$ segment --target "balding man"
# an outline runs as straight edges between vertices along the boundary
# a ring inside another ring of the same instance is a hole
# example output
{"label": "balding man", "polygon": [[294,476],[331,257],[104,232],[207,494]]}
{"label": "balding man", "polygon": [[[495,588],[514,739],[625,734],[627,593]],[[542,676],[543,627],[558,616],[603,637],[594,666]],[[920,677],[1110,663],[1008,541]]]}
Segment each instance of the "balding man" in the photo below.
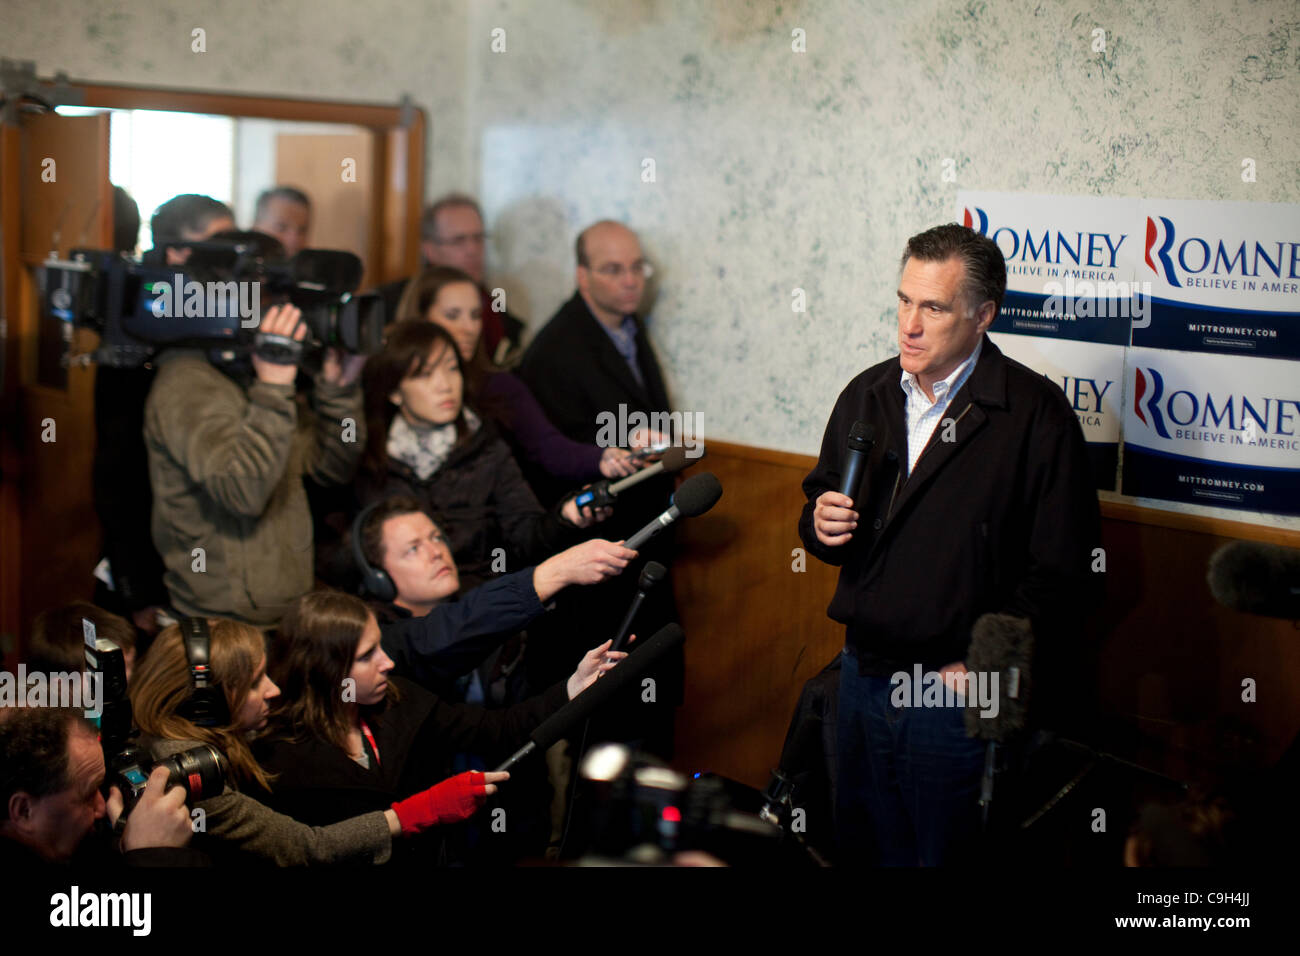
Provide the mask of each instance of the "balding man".
{"label": "balding man", "polygon": [[[556,427],[570,438],[585,443],[598,443],[603,413],[625,423],[637,412],[648,417],[670,409],[659,365],[637,314],[651,270],[635,233],[615,221],[601,221],[585,229],[576,240],[576,292],[537,334],[520,363],[519,373]],[[601,526],[601,534],[612,540],[628,537],[667,508],[673,487],[671,478],[660,477],[646,482],[620,498],[612,519]],[[576,630],[584,634],[592,625],[614,631],[635,590],[637,573],[628,573],[569,599],[580,603],[573,620],[586,622]],[[660,624],[676,618],[670,586],[664,581],[650,597],[637,618],[636,631],[648,638]],[[672,553],[671,534],[664,532],[641,549],[642,558],[668,563]],[[668,750],[671,724],[648,737],[649,746]],[[543,497],[557,498],[560,488],[547,495],[542,476],[528,475]],[[582,651],[580,640],[568,650],[575,663]],[[674,694],[678,674],[666,672],[669,690]],[[555,661],[554,672],[562,673],[567,661]],[[667,720],[671,721],[671,707],[659,708]],[[659,700],[663,702],[665,686],[659,687]]]}

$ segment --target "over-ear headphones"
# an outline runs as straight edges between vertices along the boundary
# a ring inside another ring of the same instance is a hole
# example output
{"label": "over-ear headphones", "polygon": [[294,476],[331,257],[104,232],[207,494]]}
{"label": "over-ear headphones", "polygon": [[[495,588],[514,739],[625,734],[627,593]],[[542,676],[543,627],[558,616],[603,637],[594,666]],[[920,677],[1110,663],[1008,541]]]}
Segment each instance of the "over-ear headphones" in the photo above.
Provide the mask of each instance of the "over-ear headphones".
{"label": "over-ear headphones", "polygon": [[210,664],[210,635],[206,618],[200,617],[185,617],[179,622],[192,688],[191,694],[177,709],[177,713],[199,727],[222,727],[230,725],[231,720],[228,703],[222,690],[216,683]]}
{"label": "over-ear headphones", "polygon": [[354,561],[361,574],[364,591],[383,601],[393,601],[397,595],[397,589],[387,572],[370,564],[365,557],[362,542],[362,530],[369,515],[384,502],[382,498],[363,508],[354,519],[351,535],[351,545]]}

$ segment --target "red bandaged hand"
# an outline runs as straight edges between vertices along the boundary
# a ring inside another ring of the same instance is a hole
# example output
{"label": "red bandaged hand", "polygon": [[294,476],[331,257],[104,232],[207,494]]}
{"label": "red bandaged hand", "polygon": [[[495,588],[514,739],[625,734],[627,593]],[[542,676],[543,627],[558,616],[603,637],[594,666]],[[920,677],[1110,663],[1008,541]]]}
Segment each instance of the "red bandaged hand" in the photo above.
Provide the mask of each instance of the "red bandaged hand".
{"label": "red bandaged hand", "polygon": [[392,805],[400,823],[402,835],[408,836],[438,825],[460,822],[469,818],[487,801],[487,786],[483,772],[468,771],[448,779],[428,789]]}

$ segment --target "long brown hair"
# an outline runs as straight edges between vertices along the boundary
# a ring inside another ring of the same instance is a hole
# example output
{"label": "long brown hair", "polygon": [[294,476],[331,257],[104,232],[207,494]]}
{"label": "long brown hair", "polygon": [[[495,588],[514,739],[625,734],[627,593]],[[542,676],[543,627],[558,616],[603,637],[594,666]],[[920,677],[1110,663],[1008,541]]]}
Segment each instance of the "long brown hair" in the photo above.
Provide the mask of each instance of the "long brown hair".
{"label": "long brown hair", "polygon": [[[192,694],[190,670],[179,626],[172,624],[159,634],[134,672],[130,693],[135,722],[144,733],[169,740],[199,740],[212,745],[224,753],[238,777],[267,789],[273,777],[261,767],[253,756],[243,731],[236,725],[214,728],[198,726],[175,712]],[[251,625],[225,619],[208,619],[211,671],[227,702],[234,721],[254,686],[253,679],[265,654],[265,641],[261,631]]]}
{"label": "long brown hair", "polygon": [[[338,590],[322,589],[304,594],[294,602],[280,624],[277,640],[283,643],[281,673],[285,706],[273,714],[271,733],[293,740],[321,739],[348,752],[348,735],[352,728],[350,707],[344,699],[344,679],[348,677],[364,630],[373,616],[362,600]],[[375,720],[389,702],[398,699],[397,688],[390,682],[383,703],[361,708],[367,720]]]}
{"label": "long brown hair", "polygon": [[[444,348],[450,350],[464,379],[465,368],[453,338],[444,328],[424,319],[397,322],[387,328],[383,350],[368,358],[362,374],[367,426],[367,447],[361,463],[362,468],[373,477],[382,479],[388,468],[387,446],[389,429],[398,410],[389,397],[398,389],[403,380],[422,373],[436,360],[441,360]],[[463,443],[470,433],[465,413],[467,397],[463,390],[460,412],[455,421],[457,444]]]}

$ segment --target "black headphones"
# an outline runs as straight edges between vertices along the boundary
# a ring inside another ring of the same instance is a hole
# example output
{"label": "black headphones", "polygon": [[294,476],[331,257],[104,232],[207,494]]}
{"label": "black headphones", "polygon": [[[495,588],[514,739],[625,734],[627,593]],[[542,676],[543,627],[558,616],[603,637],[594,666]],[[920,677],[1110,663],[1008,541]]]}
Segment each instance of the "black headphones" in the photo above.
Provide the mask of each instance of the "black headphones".
{"label": "black headphones", "polygon": [[396,598],[397,590],[390,576],[383,569],[372,566],[365,557],[362,544],[362,529],[368,516],[384,502],[380,499],[363,508],[354,519],[351,535],[351,547],[355,563],[362,576],[362,585],[365,592],[382,601],[390,602]]}
{"label": "black headphones", "polygon": [[204,727],[224,727],[231,723],[228,703],[222,690],[216,683],[210,667],[210,636],[206,617],[185,617],[179,623],[193,690],[190,695],[177,709],[178,714],[197,726]]}

